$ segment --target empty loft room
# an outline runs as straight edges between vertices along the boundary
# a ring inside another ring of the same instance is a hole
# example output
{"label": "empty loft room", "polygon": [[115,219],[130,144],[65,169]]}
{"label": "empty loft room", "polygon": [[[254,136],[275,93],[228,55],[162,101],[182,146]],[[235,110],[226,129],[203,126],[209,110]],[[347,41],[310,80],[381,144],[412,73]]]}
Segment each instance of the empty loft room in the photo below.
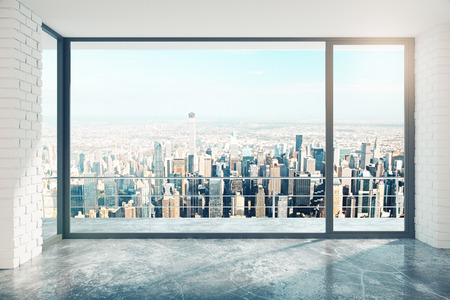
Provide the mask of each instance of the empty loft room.
{"label": "empty loft room", "polygon": [[450,299],[450,0],[333,0],[115,1],[0,0],[0,299]]}

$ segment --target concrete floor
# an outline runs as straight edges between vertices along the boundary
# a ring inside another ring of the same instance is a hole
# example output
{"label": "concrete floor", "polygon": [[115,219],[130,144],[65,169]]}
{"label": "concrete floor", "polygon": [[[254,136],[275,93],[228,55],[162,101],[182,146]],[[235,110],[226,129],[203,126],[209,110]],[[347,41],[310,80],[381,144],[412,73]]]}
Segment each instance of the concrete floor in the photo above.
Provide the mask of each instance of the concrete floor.
{"label": "concrete floor", "polygon": [[197,240],[193,239],[165,240],[142,240],[64,240],[50,247],[40,256],[14,270],[0,270],[0,299],[450,299],[450,250],[439,250],[416,240],[235,240]]}

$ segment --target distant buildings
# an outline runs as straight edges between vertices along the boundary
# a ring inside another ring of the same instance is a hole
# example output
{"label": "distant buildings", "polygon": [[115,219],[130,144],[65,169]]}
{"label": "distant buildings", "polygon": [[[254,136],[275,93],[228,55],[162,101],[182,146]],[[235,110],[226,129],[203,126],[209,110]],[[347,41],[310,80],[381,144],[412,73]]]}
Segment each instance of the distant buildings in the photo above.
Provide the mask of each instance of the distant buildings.
{"label": "distant buildings", "polygon": [[[71,184],[71,216],[91,218],[184,218],[273,217],[282,218],[323,216],[325,192],[324,169],[326,155],[324,145],[310,138],[308,134],[294,134],[286,140],[284,131],[262,131],[261,136],[239,133],[239,140],[234,130],[220,129],[208,133],[208,142],[197,138],[197,122],[195,113],[190,112],[186,129],[178,135],[174,130],[173,137],[167,134],[158,139],[164,143],[151,140],[142,151],[123,151],[131,145],[123,145],[122,150],[93,151],[79,152],[71,155],[72,165],[71,174],[74,178]],[[367,142],[359,144],[352,140],[341,141],[344,145],[335,147],[333,155],[335,177],[333,181],[333,215],[342,218],[369,218],[398,217],[403,215],[403,182],[394,178],[403,174],[404,153],[392,147],[387,149],[386,144],[375,138],[373,145]],[[56,158],[52,147],[44,147],[43,159],[48,161]],[[52,195],[52,189],[56,194],[56,186],[47,183],[44,195]],[[51,175],[56,164],[47,162],[48,169],[43,172]]]}

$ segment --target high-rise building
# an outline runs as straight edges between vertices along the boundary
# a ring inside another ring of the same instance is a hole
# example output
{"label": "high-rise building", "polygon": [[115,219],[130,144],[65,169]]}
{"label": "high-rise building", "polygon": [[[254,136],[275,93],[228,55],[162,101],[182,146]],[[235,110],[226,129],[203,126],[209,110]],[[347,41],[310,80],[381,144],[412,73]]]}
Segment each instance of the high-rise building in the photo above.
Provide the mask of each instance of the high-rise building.
{"label": "high-rise building", "polygon": [[394,153],[390,152],[386,154],[385,163],[385,170],[388,171],[392,171],[393,154]]}
{"label": "high-rise building", "polygon": [[180,197],[180,193],[175,189],[173,193],[173,197],[170,200],[170,218],[180,218],[180,203],[181,205]]}
{"label": "high-rise building", "polygon": [[171,157],[166,157],[165,160],[165,177],[169,177],[169,175],[173,173],[173,158]]}
{"label": "high-rise building", "polygon": [[[294,187],[293,188],[293,195],[294,206],[309,206],[311,201],[312,196],[311,191],[311,180],[310,173],[306,172],[295,172],[294,170],[293,176],[298,179],[293,180]],[[298,210],[298,207],[295,209]]]}
{"label": "high-rise building", "polygon": [[[278,179],[270,179],[269,183],[269,187],[268,191],[269,195],[273,195],[273,194],[277,195],[281,193],[281,179],[277,178]],[[270,166],[270,177],[279,177],[281,176],[280,171],[280,166],[278,165],[274,165]]]}
{"label": "high-rise building", "polygon": [[295,151],[299,153],[302,148],[303,135],[302,137],[302,135],[296,135]]}
{"label": "high-rise building", "polygon": [[70,191],[70,196],[71,202],[70,200],[71,210],[71,217],[74,217],[80,214],[80,215],[84,215],[85,214],[85,210],[83,192],[83,185],[79,184],[71,184]]}
{"label": "high-rise building", "polygon": [[233,216],[240,217],[244,217],[245,207],[245,197],[239,192],[237,192],[235,196],[232,197],[232,211],[231,215]]}
{"label": "high-rise building", "polygon": [[154,154],[153,165],[154,177],[156,177],[155,182],[155,187],[154,191],[155,199],[158,200],[162,198],[163,192],[163,186],[164,180],[161,178],[157,178],[160,177],[164,177],[164,163],[162,155],[162,148],[160,143],[155,141],[154,146]]}
{"label": "high-rise building", "polygon": [[378,184],[376,191],[376,198],[375,202],[374,213],[373,217],[375,218],[379,218],[382,217],[382,213],[384,212],[384,206],[385,190],[385,186],[384,181],[380,181]]}
{"label": "high-rise building", "polygon": [[258,151],[257,156],[257,165],[260,166],[265,165],[265,156],[263,151]]}
{"label": "high-rise building", "polygon": [[373,150],[373,155],[374,159],[379,159],[381,158],[381,154],[379,144],[377,138],[375,138],[373,149],[372,152]]}
{"label": "high-rise building", "polygon": [[82,153],[79,156],[79,160],[78,169],[80,174],[83,174],[85,172],[84,167],[85,159],[85,155],[86,154]]}
{"label": "high-rise building", "polygon": [[122,202],[122,206],[124,210],[124,217],[127,218],[136,218],[136,207],[133,206],[134,201],[130,199],[128,203],[124,202]]}
{"label": "high-rise building", "polygon": [[188,157],[188,161],[187,159],[188,165],[188,173],[193,174],[195,171],[195,156],[193,154],[189,154]]}
{"label": "high-rise building", "polygon": [[364,169],[370,164],[372,154],[370,146],[370,143],[362,143],[361,148],[361,161],[360,166],[363,170]]}
{"label": "high-rise building", "polygon": [[343,187],[348,186],[348,187],[351,192],[351,190],[352,184],[351,186],[352,181],[351,179],[352,175],[352,171],[350,168],[344,167],[343,166],[340,177],[343,177],[342,182]]}
{"label": "high-rise building", "polygon": [[278,212],[277,217],[280,218],[287,218],[288,216],[288,196],[280,195],[278,198]]}
{"label": "high-rise building", "polygon": [[359,160],[356,154],[351,154],[350,158],[349,167],[352,169],[358,169],[360,165],[359,162]]}
{"label": "high-rise building", "polygon": [[194,155],[196,154],[196,116],[194,112],[190,112],[188,116],[189,116],[189,153],[187,154]]}
{"label": "high-rise building", "polygon": [[242,174],[244,177],[249,176],[250,171],[250,167],[253,163],[254,165],[254,157],[252,156],[243,156],[241,161],[242,163]]}
{"label": "high-rise building", "polygon": [[209,217],[212,218],[221,218],[223,214],[223,187],[222,180],[220,179],[211,179],[209,183]]}
{"label": "high-rise building", "polygon": [[230,161],[233,160],[237,160],[239,157],[239,146],[236,134],[235,132],[232,132],[230,138],[230,147],[229,151],[230,157]]}
{"label": "high-rise building", "polygon": [[[104,200],[104,205],[107,207],[118,207],[119,202],[118,191],[118,185],[116,179],[112,179],[108,178],[104,180],[105,189]],[[116,175],[115,174],[111,172],[107,172],[103,175],[105,175],[105,177],[113,177]]]}
{"label": "high-rise building", "polygon": [[[85,173],[84,176],[83,194],[84,202],[84,210],[87,215],[88,213],[90,217],[95,214],[98,210],[97,191],[97,180],[94,173]],[[94,213],[93,215],[91,212],[92,210]]]}
{"label": "high-rise building", "polygon": [[297,158],[296,156],[297,162],[297,168],[295,168],[299,171],[301,171],[303,170],[303,166],[305,154],[305,150],[302,148],[301,147],[298,151],[293,153],[297,153]]}
{"label": "high-rise building", "polygon": [[169,140],[167,141],[166,141],[164,145],[165,151],[165,158],[168,159],[166,158],[171,158],[172,156],[172,144],[170,140]]}
{"label": "high-rise building", "polygon": [[314,172],[316,168],[316,160],[313,158],[309,157],[305,157],[304,162],[304,171],[310,173],[314,173]]}
{"label": "high-rise building", "polygon": [[174,159],[173,160],[173,172],[174,174],[178,174],[182,177],[184,177],[186,174],[186,166],[185,159],[181,158],[176,158]]}
{"label": "high-rise building", "polygon": [[259,218],[265,217],[265,196],[264,187],[261,185],[258,186],[258,191],[256,199],[255,217]]}
{"label": "high-rise building", "polygon": [[212,175],[212,163],[211,156],[207,155],[204,159],[204,176],[207,177],[211,177]]}
{"label": "high-rise building", "polygon": [[250,170],[249,172],[249,176],[252,177],[257,177],[258,175],[258,166],[255,164],[251,164],[249,170]]}
{"label": "high-rise building", "polygon": [[324,161],[324,149],[322,148],[315,148],[313,151],[313,156],[315,160],[315,170],[317,171],[321,171],[322,169],[322,165]]}
{"label": "high-rise building", "polygon": [[366,171],[362,171],[359,175],[362,179],[357,179],[356,184],[356,188],[358,197],[357,202],[357,218],[365,217],[369,217],[370,215],[371,198],[373,187],[373,181],[371,178],[370,172]]}
{"label": "high-rise building", "polygon": [[340,151],[341,153],[340,147],[337,147],[333,149],[333,162],[334,166],[335,166],[339,167],[340,165],[341,155]]}
{"label": "high-rise building", "polygon": [[343,188],[342,184],[340,180],[334,177],[333,182],[333,215],[336,217],[343,212]]}
{"label": "high-rise building", "polygon": [[162,202],[162,217],[165,218],[179,218],[180,216],[180,195],[178,191],[174,188],[174,184],[172,183],[167,183],[165,184],[164,185],[164,196]]}

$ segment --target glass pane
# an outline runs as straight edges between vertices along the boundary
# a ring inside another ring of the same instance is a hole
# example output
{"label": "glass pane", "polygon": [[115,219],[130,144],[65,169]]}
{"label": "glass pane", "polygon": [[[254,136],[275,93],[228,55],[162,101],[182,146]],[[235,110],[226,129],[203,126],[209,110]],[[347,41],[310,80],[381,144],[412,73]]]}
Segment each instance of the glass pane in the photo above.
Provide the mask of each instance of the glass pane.
{"label": "glass pane", "polygon": [[56,120],[57,110],[57,40],[44,32],[42,36],[43,47],[42,58],[43,69],[42,70],[42,163],[42,186],[43,216],[42,233],[44,241],[57,234],[57,225],[56,221],[57,215],[57,128]]}
{"label": "glass pane", "polygon": [[71,127],[71,232],[324,232],[325,108],[325,48],[323,43],[97,43],[72,43]]}
{"label": "glass pane", "polygon": [[334,46],[334,150],[333,213],[335,217],[334,226],[335,231],[404,231],[404,129],[404,46],[350,46]]}

